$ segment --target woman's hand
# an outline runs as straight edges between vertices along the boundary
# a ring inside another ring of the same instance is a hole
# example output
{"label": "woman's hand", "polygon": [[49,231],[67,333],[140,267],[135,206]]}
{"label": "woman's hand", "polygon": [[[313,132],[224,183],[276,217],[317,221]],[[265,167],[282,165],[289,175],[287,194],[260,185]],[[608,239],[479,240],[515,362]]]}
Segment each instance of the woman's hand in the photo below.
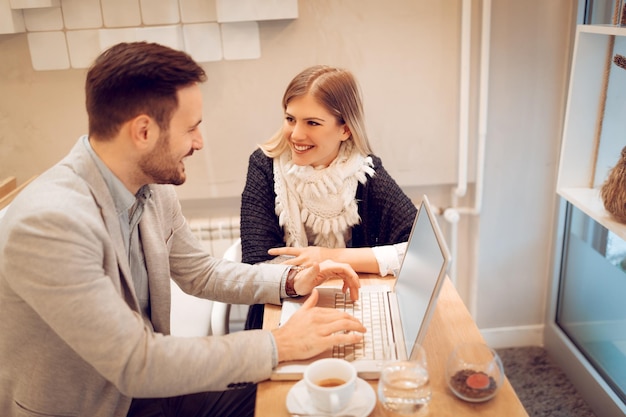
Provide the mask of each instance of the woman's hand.
{"label": "woman's hand", "polygon": [[272,331],[277,347],[279,362],[301,359],[307,359],[323,352],[338,344],[352,344],[362,342],[363,334],[366,330],[358,320],[349,314],[330,308],[316,307],[319,297],[317,290],[313,290],[311,294],[298,311],[285,323],[280,327]]}
{"label": "woman's hand", "polygon": [[360,286],[360,282],[358,274],[354,271],[350,265],[327,260],[318,264],[316,263],[304,269],[297,273],[294,279],[294,288],[297,294],[302,295],[310,294],[314,288],[325,282],[329,279],[334,278],[343,280],[343,286],[342,290],[345,294],[349,290],[351,300],[355,301],[358,300],[358,293]]}
{"label": "woman's hand", "polygon": [[367,247],[359,248],[331,248],[312,246],[299,248],[293,247],[284,247],[269,249],[268,254],[275,256],[287,256],[292,257],[281,262],[284,264],[305,266],[309,266],[315,263],[320,263],[327,260],[348,264],[356,271],[361,272],[378,274],[380,270],[376,257],[372,248]]}
{"label": "woman's hand", "polygon": [[268,254],[275,256],[288,256],[293,257],[283,262],[285,264],[294,265],[309,266],[315,263],[319,263],[332,257],[330,253],[331,249],[317,246],[309,246],[307,247],[289,247],[273,248],[268,250]]}

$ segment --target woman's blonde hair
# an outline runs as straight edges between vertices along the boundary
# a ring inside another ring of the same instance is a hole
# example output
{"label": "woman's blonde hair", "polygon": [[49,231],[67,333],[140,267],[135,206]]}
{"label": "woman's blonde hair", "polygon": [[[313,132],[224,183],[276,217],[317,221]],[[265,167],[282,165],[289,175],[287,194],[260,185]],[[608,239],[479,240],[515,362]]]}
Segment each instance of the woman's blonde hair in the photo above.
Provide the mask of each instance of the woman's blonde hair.
{"label": "woman's blonde hair", "polygon": [[[348,140],[353,140],[356,148],[362,155],[366,156],[372,153],[364,123],[362,99],[357,83],[353,75],[348,70],[322,65],[317,65],[308,68],[299,73],[289,84],[284,94],[282,102],[284,111],[292,99],[309,94],[332,114],[336,117],[337,121],[341,124],[345,123],[351,132],[351,136]],[[267,156],[273,158],[283,153],[288,147],[288,143],[280,128],[278,132],[260,147]]]}

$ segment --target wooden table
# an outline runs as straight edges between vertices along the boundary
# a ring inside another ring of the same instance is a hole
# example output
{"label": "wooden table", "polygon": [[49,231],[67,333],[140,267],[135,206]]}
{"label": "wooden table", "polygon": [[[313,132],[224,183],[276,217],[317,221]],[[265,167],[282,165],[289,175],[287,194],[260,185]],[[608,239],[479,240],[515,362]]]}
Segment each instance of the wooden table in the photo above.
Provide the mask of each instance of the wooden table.
{"label": "wooden table", "polygon": [[[484,403],[471,403],[463,401],[454,396],[447,386],[445,378],[445,365],[448,355],[459,342],[484,342],[482,336],[451,281],[447,279],[442,287],[434,315],[424,341],[431,379],[432,399],[429,405],[429,416],[446,417],[480,416],[485,417],[529,417],[506,377],[504,384],[493,399]],[[286,398],[289,390],[296,381],[265,381],[258,385],[255,416],[260,417],[270,416],[274,417],[289,416],[286,406]],[[264,328],[271,329],[278,325],[280,314],[280,306],[265,305]],[[369,276],[362,278],[362,285],[389,283],[394,278],[384,278]],[[369,416],[387,416],[386,412],[379,401]],[[376,392],[377,381],[369,381]]]}

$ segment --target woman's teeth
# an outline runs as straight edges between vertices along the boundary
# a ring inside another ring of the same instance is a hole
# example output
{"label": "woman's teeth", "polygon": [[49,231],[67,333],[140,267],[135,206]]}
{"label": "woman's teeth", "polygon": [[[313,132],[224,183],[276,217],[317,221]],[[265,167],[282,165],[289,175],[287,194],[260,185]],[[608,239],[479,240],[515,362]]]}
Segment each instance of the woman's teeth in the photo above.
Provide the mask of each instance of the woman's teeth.
{"label": "woman's teeth", "polygon": [[313,147],[314,146],[304,145],[295,145],[294,143],[294,149],[298,151],[305,151]]}

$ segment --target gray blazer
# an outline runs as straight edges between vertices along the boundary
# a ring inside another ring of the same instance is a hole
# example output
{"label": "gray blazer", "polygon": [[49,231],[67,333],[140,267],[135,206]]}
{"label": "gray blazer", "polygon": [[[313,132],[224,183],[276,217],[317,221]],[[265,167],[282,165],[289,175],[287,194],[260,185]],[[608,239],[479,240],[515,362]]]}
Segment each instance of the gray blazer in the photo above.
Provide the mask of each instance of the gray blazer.
{"label": "gray blazer", "polygon": [[256,382],[269,378],[272,369],[273,341],[268,331],[246,331],[218,337],[181,338],[168,336],[170,325],[170,277],[188,294],[230,303],[280,303],[280,278],[287,267],[279,265],[253,266],[228,262],[205,253],[185,222],[173,185],[152,185],[152,198],[146,205],[140,228],[148,271],[151,305],[151,323],[142,319],[134,289],[117,216],[111,196],[92,158],[80,139],[68,156],[36,179],[13,202],[0,223],[0,413],[3,417],[40,415],[85,416],[126,416],[132,397],[164,397],[202,391],[226,390],[246,382]]}

